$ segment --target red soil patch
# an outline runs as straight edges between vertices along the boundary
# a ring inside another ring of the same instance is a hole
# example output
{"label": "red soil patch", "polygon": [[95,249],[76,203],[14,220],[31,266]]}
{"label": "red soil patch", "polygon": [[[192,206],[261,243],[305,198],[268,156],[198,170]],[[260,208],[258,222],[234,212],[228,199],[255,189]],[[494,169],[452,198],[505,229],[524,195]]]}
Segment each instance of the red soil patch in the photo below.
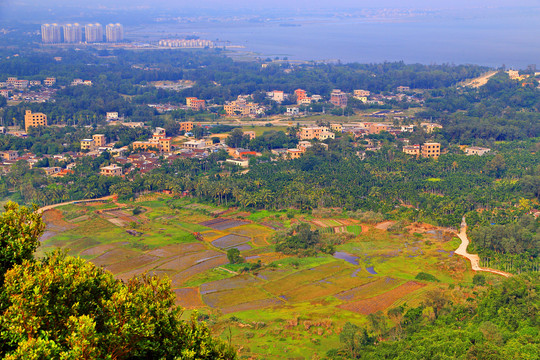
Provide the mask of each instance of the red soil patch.
{"label": "red soil patch", "polygon": [[192,309],[201,307],[205,306],[202,301],[201,297],[197,288],[183,288],[179,289],[173,290],[176,295],[176,304],[184,308]]}
{"label": "red soil patch", "polygon": [[402,297],[419,289],[425,286],[425,284],[421,284],[413,281],[410,281],[394,289],[377,296],[367,299],[360,300],[341,305],[338,307],[343,309],[367,315],[387,308]]}
{"label": "red soil patch", "polygon": [[50,209],[43,213],[42,217],[47,226],[47,230],[52,231],[56,231],[60,232],[77,227],[75,225],[68,222],[64,220],[61,211],[57,209]]}

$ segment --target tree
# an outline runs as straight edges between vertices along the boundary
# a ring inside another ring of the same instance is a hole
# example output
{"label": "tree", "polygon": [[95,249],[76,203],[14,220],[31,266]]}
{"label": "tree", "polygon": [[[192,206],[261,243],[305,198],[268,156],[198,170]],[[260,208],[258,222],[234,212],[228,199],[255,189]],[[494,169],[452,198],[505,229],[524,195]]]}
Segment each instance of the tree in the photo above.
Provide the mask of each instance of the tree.
{"label": "tree", "polygon": [[169,280],[144,275],[130,280],[125,284],[115,279],[112,274],[82,259],[67,256],[58,251],[47,256],[41,261],[25,260],[21,265],[17,265],[6,273],[4,291],[6,309],[0,316],[0,341],[3,345],[6,358],[13,359],[126,359],[236,359],[235,351],[228,345],[211,337],[208,328],[203,324],[198,324],[194,316],[188,322],[181,319],[182,309],[174,306],[175,296],[171,290]]}
{"label": "tree", "polygon": [[26,207],[19,207],[19,205],[13,202],[8,202],[4,207],[4,212],[0,214],[0,286],[2,285],[5,273],[15,265],[20,264],[25,260],[29,260],[33,258],[33,254],[39,245],[39,238],[45,229],[45,225],[40,214],[36,213],[37,207],[30,208]]}
{"label": "tree", "polygon": [[235,264],[244,262],[244,259],[241,257],[240,252],[237,248],[232,248],[227,251],[227,257],[229,261],[231,264]]}

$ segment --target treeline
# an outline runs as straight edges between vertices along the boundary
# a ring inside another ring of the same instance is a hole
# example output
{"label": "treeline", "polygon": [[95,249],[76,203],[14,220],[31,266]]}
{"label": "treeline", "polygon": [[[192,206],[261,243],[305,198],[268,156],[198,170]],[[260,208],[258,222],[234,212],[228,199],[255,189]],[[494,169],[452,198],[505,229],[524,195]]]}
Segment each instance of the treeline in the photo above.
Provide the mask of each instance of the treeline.
{"label": "treeline", "polygon": [[368,315],[368,326],[361,327],[347,322],[340,335],[341,348],[327,351],[326,359],[488,359],[492,360],[517,359],[537,359],[540,355],[540,338],[538,330],[540,326],[540,299],[538,295],[540,288],[540,274],[525,274],[506,279],[501,283],[492,286],[485,292],[483,275],[475,275],[476,285],[472,293],[479,296],[469,296],[471,289],[432,290],[426,293],[426,299],[420,307],[406,309],[402,307],[389,309],[385,314],[381,312]]}

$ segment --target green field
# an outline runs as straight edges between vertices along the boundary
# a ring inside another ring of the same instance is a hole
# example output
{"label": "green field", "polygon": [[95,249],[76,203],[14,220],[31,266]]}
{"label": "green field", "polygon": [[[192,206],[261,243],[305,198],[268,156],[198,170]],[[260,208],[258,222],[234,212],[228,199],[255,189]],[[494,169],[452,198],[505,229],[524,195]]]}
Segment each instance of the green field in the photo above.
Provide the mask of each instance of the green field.
{"label": "green field", "polygon": [[[196,203],[186,199],[176,200],[161,194],[159,199],[120,204],[69,205],[44,213],[48,226],[37,256],[57,248],[68,249],[70,254],[83,257],[112,272],[119,278],[125,280],[143,272],[170,277],[172,288],[179,291],[179,304],[209,316],[208,323],[216,333],[224,338],[231,336],[234,343],[241,345],[240,355],[247,357],[263,354],[266,359],[297,358],[314,358],[339,345],[339,332],[345,322],[354,320],[358,325],[366,322],[365,310],[355,308],[359,303],[370,308],[420,304],[427,290],[439,286],[470,284],[473,274],[463,259],[452,254],[459,243],[455,238],[404,232],[396,235],[365,225],[367,231],[362,232],[362,225],[344,225],[338,220],[300,216],[296,217],[328,227],[311,226],[334,237],[334,227],[344,229],[352,239],[336,245],[336,250],[356,260],[351,262],[325,254],[310,257],[298,258],[275,253],[272,241],[272,225],[287,226],[291,223],[285,213],[261,211],[250,214],[229,211],[221,218],[214,215],[227,209]],[[228,264],[226,251],[213,245],[214,241],[227,236],[250,240],[242,244],[241,255],[253,263],[260,261],[262,266],[256,271],[241,273],[246,264]],[[419,272],[426,272],[438,278],[441,283],[419,282],[413,280]],[[144,211],[135,216],[132,210],[140,206]],[[407,291],[408,284],[417,284]],[[201,233],[198,241],[194,233]]]}

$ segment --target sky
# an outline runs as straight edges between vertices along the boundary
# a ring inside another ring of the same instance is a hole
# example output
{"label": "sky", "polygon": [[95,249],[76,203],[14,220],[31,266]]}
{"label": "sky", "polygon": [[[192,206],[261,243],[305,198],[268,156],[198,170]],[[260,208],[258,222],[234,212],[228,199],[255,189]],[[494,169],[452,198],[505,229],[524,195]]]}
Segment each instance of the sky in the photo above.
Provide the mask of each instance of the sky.
{"label": "sky", "polygon": [[162,0],[158,1],[144,0],[31,0],[0,0],[0,6],[5,7],[14,6],[18,4],[48,6],[52,7],[59,6],[71,6],[95,7],[99,6],[112,7],[132,7],[171,8],[176,9],[200,7],[233,8],[271,9],[280,8],[329,8],[334,10],[353,8],[386,8],[451,9],[486,7],[504,7],[539,6],[538,0],[518,0],[514,1],[502,0],[379,0],[341,0],[337,2],[325,0],[211,0],[186,1],[182,0]]}

